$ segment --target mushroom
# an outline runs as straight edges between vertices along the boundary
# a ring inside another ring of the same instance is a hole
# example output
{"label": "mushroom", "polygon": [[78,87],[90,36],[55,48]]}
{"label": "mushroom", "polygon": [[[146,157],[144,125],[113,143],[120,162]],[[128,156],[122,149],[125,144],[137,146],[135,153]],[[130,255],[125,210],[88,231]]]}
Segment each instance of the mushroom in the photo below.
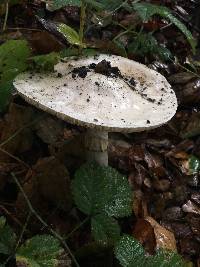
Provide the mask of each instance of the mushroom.
{"label": "mushroom", "polygon": [[104,166],[108,165],[108,156],[107,152],[108,142],[108,132],[138,132],[151,129],[159,126],[165,123],[171,119],[175,113],[177,108],[177,102],[175,94],[170,85],[162,75],[140,63],[118,56],[101,54],[101,55],[92,57],[74,58],[66,58],[56,65],[54,73],[47,74],[37,73],[22,73],[14,80],[14,85],[19,94],[28,102],[39,108],[52,114],[70,123],[86,127],[86,133],[84,138],[86,160],[95,161]]}

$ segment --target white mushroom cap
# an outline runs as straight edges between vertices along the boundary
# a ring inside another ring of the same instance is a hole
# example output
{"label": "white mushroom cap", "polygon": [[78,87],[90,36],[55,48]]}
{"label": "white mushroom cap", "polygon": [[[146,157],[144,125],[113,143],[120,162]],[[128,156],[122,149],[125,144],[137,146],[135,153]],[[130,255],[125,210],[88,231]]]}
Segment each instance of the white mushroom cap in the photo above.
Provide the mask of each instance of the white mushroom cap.
{"label": "white mushroom cap", "polygon": [[[30,103],[41,109],[50,113],[64,120],[74,124],[107,131],[134,132],[157,127],[165,123],[171,119],[175,113],[177,108],[177,102],[175,94],[167,80],[160,74],[144,65],[128,59],[118,56],[101,55],[94,57],[89,57],[78,59],[66,59],[65,62],[61,62],[55,66],[56,72],[52,74],[28,73],[21,74],[14,80],[14,85],[21,96]],[[108,77],[91,69],[85,78],[77,76],[72,79],[72,70],[78,67],[87,66],[93,63],[96,64],[103,60],[110,61],[112,67],[118,67],[124,79],[119,78]],[[135,85],[131,87],[129,81],[133,77]]]}

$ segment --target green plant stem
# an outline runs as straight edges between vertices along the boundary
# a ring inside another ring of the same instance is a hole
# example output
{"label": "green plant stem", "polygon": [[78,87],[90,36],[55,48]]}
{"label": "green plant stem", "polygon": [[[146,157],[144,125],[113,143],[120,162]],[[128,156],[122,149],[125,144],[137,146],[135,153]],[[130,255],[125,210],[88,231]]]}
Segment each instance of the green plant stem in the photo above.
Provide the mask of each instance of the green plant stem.
{"label": "green plant stem", "polygon": [[67,240],[72,234],[73,236],[73,233],[83,226],[90,218],[89,216],[87,217],[81,222],[79,223],[81,224],[79,224],[67,235],[65,239]]}
{"label": "green plant stem", "polygon": [[74,262],[76,267],[80,267],[80,266],[75,257],[71,251],[67,244],[61,236],[48,225],[36,211],[33,207],[27,196],[24,191],[22,187],[14,173],[12,172],[11,174],[15,182],[19,188],[29,208],[31,212],[43,225],[49,229],[49,232],[60,241],[60,242],[69,254]]}
{"label": "green plant stem", "polygon": [[118,39],[122,36],[127,34],[128,32],[129,34],[129,30],[127,30],[125,31],[120,33],[112,40],[117,40]]}
{"label": "green plant stem", "polygon": [[84,46],[83,44],[84,34],[84,30],[86,15],[86,5],[84,0],[82,0],[81,3],[80,19],[80,22],[79,37],[81,45],[80,50],[79,48],[79,53],[81,54],[83,46]]}
{"label": "green plant stem", "polygon": [[6,29],[8,17],[9,9],[9,1],[6,1],[5,5],[6,11],[5,9],[5,14],[3,26],[2,31],[4,32]]}

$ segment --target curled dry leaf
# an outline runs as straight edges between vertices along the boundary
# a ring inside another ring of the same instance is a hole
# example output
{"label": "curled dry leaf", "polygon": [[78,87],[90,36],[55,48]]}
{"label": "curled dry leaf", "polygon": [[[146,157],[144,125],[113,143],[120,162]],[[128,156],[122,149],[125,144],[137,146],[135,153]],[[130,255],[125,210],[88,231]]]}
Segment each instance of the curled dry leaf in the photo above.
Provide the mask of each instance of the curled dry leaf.
{"label": "curled dry leaf", "polygon": [[27,35],[29,41],[35,53],[40,54],[46,54],[52,52],[58,52],[66,47],[56,38],[51,34],[46,31],[39,31],[37,32],[32,32],[31,34]]}
{"label": "curled dry leaf", "polygon": [[198,111],[197,113],[193,113],[188,120],[188,122],[185,128],[181,131],[180,136],[183,138],[188,138],[192,137],[197,136],[200,134],[200,114]]}
{"label": "curled dry leaf", "polygon": [[187,203],[182,206],[183,211],[187,213],[193,213],[199,215],[200,215],[200,207],[190,200],[187,202]]}
{"label": "curled dry leaf", "polygon": [[196,77],[196,75],[192,73],[188,72],[179,72],[175,74],[172,74],[168,79],[171,84],[185,84],[192,80],[193,79],[197,78]]}
{"label": "curled dry leaf", "polygon": [[44,118],[37,122],[39,123],[35,124],[34,128],[36,131],[37,135],[41,138],[43,142],[49,144],[54,145],[58,142],[62,140],[64,133],[64,123],[60,120],[57,119],[52,116],[45,116]]}
{"label": "curled dry leaf", "polygon": [[133,211],[136,217],[139,218],[143,218],[147,216],[148,216],[147,203],[143,194],[142,191],[138,190],[136,191],[134,191],[133,196],[134,194],[133,205]]}
{"label": "curled dry leaf", "polygon": [[[142,244],[148,244],[148,251],[152,251],[155,249],[161,249],[159,248],[168,249],[173,251],[177,251],[176,245],[176,241],[173,233],[168,230],[155,221],[152,217],[149,216],[144,219],[140,219],[136,224],[134,229],[133,234]],[[155,239],[155,242],[150,241]]]}
{"label": "curled dry leaf", "polygon": [[200,98],[200,79],[196,79],[196,80],[190,82],[183,86],[184,85],[176,85],[174,88],[174,89],[176,92],[178,100],[182,105],[185,104],[194,104],[199,102]]}
{"label": "curled dry leaf", "polygon": [[[6,140],[11,137],[14,133],[24,126],[32,121],[34,117],[34,112],[33,108],[20,105],[19,105],[12,103],[10,106],[8,116],[7,114],[5,125],[2,132],[0,142],[2,142]],[[32,131],[27,126],[21,133],[17,135],[1,148],[12,154],[28,151],[31,148],[33,139]],[[0,160],[5,161],[3,162],[10,161],[10,157],[4,153],[0,152]]]}
{"label": "curled dry leaf", "polygon": [[[46,157],[38,160],[38,161],[28,173],[27,172],[26,182],[23,186],[25,193],[29,198],[30,201],[35,209],[45,216],[49,215],[48,214],[48,204],[50,203],[66,211],[70,210],[71,204],[71,198],[70,187],[69,174],[65,166],[53,157]],[[16,203],[17,215],[21,218],[25,218],[29,210],[29,209],[23,195],[20,192]]]}
{"label": "curled dry leaf", "polygon": [[188,238],[181,239],[180,242],[180,247],[181,253],[193,256],[195,255],[199,255],[200,251],[200,249],[199,242],[198,242],[192,237],[186,237]]}
{"label": "curled dry leaf", "polygon": [[193,193],[191,196],[192,202],[193,200],[196,204],[200,205],[200,192],[195,192],[197,193]]}
{"label": "curled dry leaf", "polygon": [[181,208],[177,206],[172,207],[168,208],[165,211],[163,216],[165,220],[170,221],[175,221],[180,220],[183,216],[183,212]]}

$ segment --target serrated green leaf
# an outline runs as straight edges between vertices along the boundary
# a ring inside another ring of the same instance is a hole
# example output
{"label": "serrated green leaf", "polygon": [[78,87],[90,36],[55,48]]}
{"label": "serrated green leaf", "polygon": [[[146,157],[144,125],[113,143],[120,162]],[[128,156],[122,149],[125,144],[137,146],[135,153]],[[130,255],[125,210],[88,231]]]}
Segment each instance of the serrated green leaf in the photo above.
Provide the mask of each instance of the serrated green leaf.
{"label": "serrated green leaf", "polygon": [[46,0],[45,2],[47,3],[48,7],[51,11],[54,11],[58,9],[62,8],[66,6],[76,6],[80,7],[81,3],[81,1],[79,0]]}
{"label": "serrated green leaf", "polygon": [[10,94],[13,87],[12,85],[12,81],[16,76],[18,74],[22,72],[27,69],[28,66],[27,59],[30,55],[31,52],[29,47],[27,41],[23,40],[10,40],[1,45],[0,48],[0,101],[0,111],[4,108],[7,103],[9,99]]}
{"label": "serrated green leaf", "polygon": [[130,236],[126,235],[124,235],[117,244],[115,248],[115,255],[118,260],[123,267],[133,267],[146,266],[145,263],[146,259],[144,250],[142,246],[139,242]]}
{"label": "serrated green leaf", "polygon": [[167,19],[177,27],[185,36],[190,44],[192,48],[193,52],[195,52],[196,42],[192,34],[182,22],[172,15],[171,10],[166,7],[152,4],[148,3],[145,3],[141,2],[143,3],[135,3],[133,4],[133,8],[135,9],[142,19],[143,21],[147,21],[154,15],[158,15]]}
{"label": "serrated green leaf", "polygon": [[114,219],[103,214],[98,214],[100,215],[97,215],[92,218],[91,225],[92,234],[96,242],[103,242],[101,243],[106,244],[115,243],[120,237],[120,229],[117,221]]}
{"label": "serrated green leaf", "polygon": [[115,255],[118,260],[123,267],[144,267],[142,266],[149,267],[186,267],[186,263],[183,260],[180,255],[175,252],[171,251],[164,250],[160,250],[153,256],[146,256],[143,248],[141,244],[136,240],[132,237],[127,235],[124,235],[117,244],[115,248]]}
{"label": "serrated green leaf", "polygon": [[49,235],[38,235],[26,241],[24,245],[23,245],[17,250],[16,257],[16,261],[20,263],[20,262],[26,264],[27,267],[57,267],[58,265],[58,260],[59,254],[60,256],[63,251],[63,250],[60,246],[58,240],[53,237]]}
{"label": "serrated green leaf", "polygon": [[0,217],[0,254],[2,254],[9,255],[13,253],[14,248],[16,240],[16,238],[15,234],[10,226],[6,224],[6,221],[4,217]]}
{"label": "serrated green leaf", "polygon": [[75,178],[72,183],[72,190],[75,202],[78,208],[87,215],[105,214],[109,216],[120,217],[127,216],[131,214],[131,205],[132,197],[131,190],[128,183],[127,179],[114,169],[110,167],[105,167],[99,166],[94,163],[84,164],[76,173]]}
{"label": "serrated green leaf", "polygon": [[79,35],[74,29],[67,25],[62,23],[58,27],[58,31],[63,34],[63,35],[70,44],[79,46],[84,47],[84,46],[81,42],[79,38]]}
{"label": "serrated green leaf", "polygon": [[53,71],[54,69],[55,64],[58,63],[58,62],[60,58],[59,54],[55,52],[53,52],[46,55],[43,55],[35,56],[31,58],[33,62],[33,66],[35,70],[44,71]]}
{"label": "serrated green leaf", "polygon": [[148,260],[146,266],[149,267],[184,267],[188,266],[184,262],[180,255],[172,251],[160,250],[155,254],[157,255],[148,257]]}
{"label": "serrated green leaf", "polygon": [[189,169],[191,174],[193,174],[197,173],[200,169],[200,159],[193,155],[192,154],[189,158]]}

